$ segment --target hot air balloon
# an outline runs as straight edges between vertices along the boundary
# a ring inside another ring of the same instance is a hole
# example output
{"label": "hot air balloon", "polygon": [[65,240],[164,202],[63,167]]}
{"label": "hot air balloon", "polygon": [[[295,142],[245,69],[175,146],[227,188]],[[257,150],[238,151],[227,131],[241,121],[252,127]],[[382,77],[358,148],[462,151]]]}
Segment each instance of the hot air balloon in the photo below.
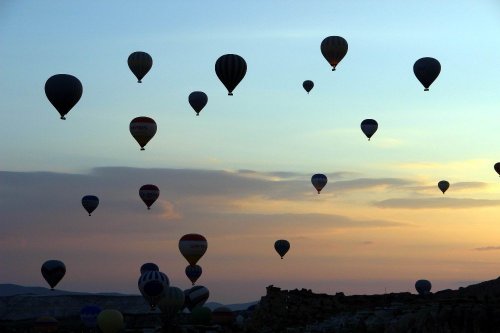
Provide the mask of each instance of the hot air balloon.
{"label": "hot air balloon", "polygon": [[370,139],[377,130],[378,128],[378,122],[373,119],[366,119],[361,122],[361,129],[367,137],[369,141]]}
{"label": "hot air balloon", "polygon": [[303,82],[303,87],[306,91],[309,95],[309,93],[312,89],[314,86],[314,85],[313,81],[309,80],[307,80]]}
{"label": "hot air balloon", "polygon": [[327,177],[323,174],[314,174],[311,179],[311,182],[319,194],[320,194],[320,192],[324,187],[327,183]]}
{"label": "hot air balloon", "polygon": [[442,192],[444,194],[446,192],[450,185],[448,181],[444,180],[438,182],[438,187]]}
{"label": "hot air balloon", "polygon": [[194,308],[203,306],[208,299],[209,297],[209,291],[206,287],[202,286],[195,286],[185,291],[184,290],[185,298],[185,304],[187,308],[192,312]]}
{"label": "hot air balloon", "polygon": [[189,103],[191,106],[195,111],[197,116],[199,116],[199,111],[200,113],[207,103],[208,99],[207,95],[204,92],[200,91],[194,91],[189,95],[188,99]]}
{"label": "hot air balloon", "polygon": [[422,279],[423,280],[420,280],[416,281],[415,286],[416,289],[419,294],[422,295],[429,294],[432,286],[430,281]]}
{"label": "hot air balloon", "polygon": [[49,260],[44,262],[41,268],[41,272],[44,278],[50,286],[52,290],[61,280],[64,276],[66,272],[66,268],[63,262],[58,260]]}
{"label": "hot air balloon", "polygon": [[159,271],[159,268],[156,264],[152,263],[145,263],[141,266],[140,270],[141,276],[144,272],[151,271]]}
{"label": "hot air balloon", "polygon": [[234,54],[226,54],[218,58],[215,65],[215,71],[219,79],[224,85],[228,91],[228,95],[232,96],[234,94],[232,92],[245,76],[247,69],[247,65],[245,61],[241,56]]}
{"label": "hot air balloon", "polygon": [[138,79],[138,83],[142,83],[142,78],[148,73],[152,66],[153,62],[152,58],[149,54],[145,52],[137,51],[129,55],[128,60],[128,65],[130,69],[137,78]]}
{"label": "hot air balloon", "polygon": [[215,324],[223,326],[228,326],[232,324],[235,320],[235,314],[227,307],[223,306],[215,308],[212,312],[212,322]]}
{"label": "hot air balloon", "polygon": [[274,247],[277,253],[280,255],[281,259],[283,259],[283,256],[289,251],[290,247],[290,243],[286,240],[278,240],[274,243]]}
{"label": "hot air balloon", "polygon": [[99,306],[95,305],[88,305],[83,307],[80,311],[80,318],[86,328],[93,328],[97,327],[97,318],[100,313],[102,310]]}
{"label": "hot air balloon", "polygon": [[190,320],[193,325],[205,325],[205,326],[210,324],[212,320],[212,312],[209,307],[200,306],[195,308],[194,308],[192,312],[191,313]]}
{"label": "hot air balloon", "polygon": [[82,95],[83,89],[81,82],[74,76],[67,74],[56,74],[48,79],[45,84],[45,93],[49,101],[56,109],[59,113],[62,120],[66,119],[65,116],[77,103],[80,99]]}
{"label": "hot air balloon", "polygon": [[89,216],[91,216],[91,213],[97,208],[99,204],[99,200],[97,196],[91,195],[87,195],[83,197],[81,201],[82,203],[82,205],[87,212],[88,212]]}
{"label": "hot air balloon", "polygon": [[202,267],[198,265],[188,265],[185,269],[185,273],[186,275],[192,283],[193,286],[195,283],[202,274]]}
{"label": "hot air balloon", "polygon": [[158,187],[154,185],[150,184],[147,184],[140,187],[139,193],[140,197],[142,200],[146,205],[148,209],[149,210],[152,204],[158,199],[160,192]]}
{"label": "hot air balloon", "polygon": [[170,286],[165,293],[165,294],[158,303],[158,307],[161,311],[161,312],[169,317],[173,317],[183,308],[185,301],[185,294],[180,288],[176,287]]}
{"label": "hot air balloon", "polygon": [[116,333],[120,331],[124,326],[124,319],[122,314],[120,311],[113,309],[105,309],[99,313],[97,319],[98,325],[100,329],[103,333]]}
{"label": "hot air balloon", "polygon": [[321,51],[323,55],[328,62],[332,67],[332,71],[335,71],[338,64],[344,57],[348,50],[348,44],[346,40],[342,37],[338,36],[329,36],[324,39],[321,44]]}
{"label": "hot air balloon", "polygon": [[152,138],[155,134],[157,130],[157,126],[154,120],[148,117],[137,117],[132,120],[129,127],[130,132],[135,139],[139,144],[141,148],[141,150],[145,150],[144,147]]}
{"label": "hot air balloon", "polygon": [[190,265],[196,265],[199,259],[203,256],[207,249],[207,241],[204,236],[197,234],[187,234],[182,236],[179,242],[179,249],[181,253],[186,259]]}
{"label": "hot air balloon", "polygon": [[35,332],[40,333],[44,333],[57,332],[59,323],[58,320],[53,317],[49,316],[43,316],[38,318],[37,318],[35,322]]}
{"label": "hot air balloon", "polygon": [[441,69],[441,66],[438,60],[430,57],[425,57],[416,61],[413,67],[414,74],[424,87],[424,91],[428,91],[431,84],[433,83],[440,73]]}
{"label": "hot air balloon", "polygon": [[141,293],[151,306],[151,310],[154,310],[156,306],[163,296],[169,286],[169,280],[166,274],[158,271],[145,271],[140,277],[138,281],[138,286]]}
{"label": "hot air balloon", "polygon": [[495,163],[494,168],[496,172],[500,175],[500,162],[496,162],[498,163]]}

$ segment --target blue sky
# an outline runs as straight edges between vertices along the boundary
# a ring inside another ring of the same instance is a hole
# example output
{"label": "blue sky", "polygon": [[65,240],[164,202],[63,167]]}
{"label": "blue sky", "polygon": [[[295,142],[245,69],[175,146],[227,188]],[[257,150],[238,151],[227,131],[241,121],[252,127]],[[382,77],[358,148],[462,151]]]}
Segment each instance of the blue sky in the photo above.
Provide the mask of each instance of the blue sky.
{"label": "blue sky", "polygon": [[[2,210],[13,220],[23,220],[37,232],[63,205],[41,212],[28,181],[16,196],[27,208],[6,205],[17,176],[40,177],[36,192],[52,187],[40,180],[54,172],[55,188],[63,187],[69,173],[80,179],[94,178],[95,168],[134,168],[140,175],[130,186],[156,181],[164,184],[162,213],[176,211],[185,228],[177,226],[173,239],[197,227],[210,234],[210,225],[193,222],[202,215],[189,205],[193,193],[181,191],[184,196],[164,190],[169,180],[147,177],[175,170],[192,170],[196,173],[224,172],[248,180],[264,180],[279,187],[291,181],[304,185],[277,194],[255,193],[254,188],[270,191],[271,186],[246,181],[240,185],[244,199],[239,200],[234,192],[218,194],[218,186],[228,186],[229,180],[197,177],[215,191],[203,194],[202,207],[222,205],[222,211],[236,215],[234,224],[245,223],[234,210],[236,206],[258,220],[277,214],[314,214],[316,207],[323,214],[336,214],[352,220],[380,218],[426,228],[423,218],[433,221],[446,220],[441,233],[450,234],[451,221],[461,216],[487,216],[476,229],[477,235],[457,247],[463,250],[498,245],[500,241],[488,237],[496,227],[491,221],[498,213],[496,200],[500,199],[493,164],[500,159],[497,123],[500,85],[500,4],[496,1],[397,1],[369,2],[311,1],[303,2],[153,1],[146,4],[129,1],[3,1],[0,5],[0,74],[0,120],[4,123],[0,148],[2,179]],[[83,97],[62,122],[42,90],[46,80],[57,72],[75,75],[83,83]],[[213,70],[216,59],[226,53],[238,53],[248,64],[247,74],[230,98]],[[309,177],[318,171],[332,176],[330,180],[356,182],[361,187],[336,194],[334,183],[321,203],[311,203]],[[157,121],[158,132],[142,153],[127,129],[131,118],[148,115]],[[341,35],[349,42],[349,52],[333,73],[318,48],[329,35]],[[413,62],[428,55],[441,61],[442,72],[427,93],[412,73]],[[349,244],[391,244],[397,248],[396,236],[411,239],[411,232],[397,231],[387,239],[381,231],[373,232],[374,241],[359,229],[345,233]],[[141,84],[137,84],[125,61],[133,51],[149,52],[154,65]],[[494,277],[494,268],[470,279],[465,268],[455,275],[440,273],[438,263],[430,274],[444,281],[466,281]],[[197,118],[187,101],[190,91],[201,90],[208,94],[208,104]],[[438,209],[427,200],[436,200],[437,180],[449,179],[451,202],[439,201]],[[365,118],[377,119],[380,128],[369,143],[358,126]],[[84,180],[75,183],[75,210],[79,210],[80,196],[96,190]],[[24,238],[30,244],[25,232],[2,219],[1,224],[11,239]],[[327,279],[355,280],[363,274],[346,266],[342,277],[332,271]],[[218,289],[221,300],[252,300],[251,295],[231,296],[222,284]],[[90,290],[107,285],[96,278],[91,284],[75,283],[70,287]],[[300,279],[300,287],[311,287],[323,285],[294,272]],[[385,246],[379,254],[380,264],[390,259],[391,245]],[[353,292],[371,292],[364,282],[347,286]],[[316,85],[309,95],[302,89],[302,81],[312,79]],[[460,251],[452,252],[453,240],[445,243],[452,259],[459,260]],[[466,200],[467,213],[456,214],[452,208]],[[483,256],[481,260],[497,260],[490,251],[472,251]],[[16,267],[4,282],[11,282],[25,268]],[[49,192],[53,201],[62,202],[61,192]],[[292,179],[268,174],[275,172],[290,173]],[[117,221],[123,217],[117,211],[106,218]],[[356,258],[368,261],[369,255],[359,250]],[[433,247],[423,238],[414,245]],[[124,282],[120,292],[136,289]],[[299,238],[284,222],[282,229]],[[245,230],[256,237],[267,230],[256,231]],[[21,282],[37,284],[39,276]],[[405,282],[412,274],[393,277]],[[124,200],[138,199],[133,191]],[[57,257],[56,247],[45,254]],[[108,195],[122,197],[110,187]],[[471,234],[464,221],[463,235]],[[400,200],[414,200],[411,205],[412,209]],[[238,238],[237,228],[227,236]],[[28,246],[26,256],[37,250]],[[251,261],[262,259],[259,251]],[[250,175],[237,170],[253,170]]]}

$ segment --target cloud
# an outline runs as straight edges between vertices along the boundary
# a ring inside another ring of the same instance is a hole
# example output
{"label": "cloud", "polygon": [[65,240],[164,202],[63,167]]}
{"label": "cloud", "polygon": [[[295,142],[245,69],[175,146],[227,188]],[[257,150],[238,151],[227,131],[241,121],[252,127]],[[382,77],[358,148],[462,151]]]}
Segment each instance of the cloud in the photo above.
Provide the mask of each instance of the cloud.
{"label": "cloud", "polygon": [[379,188],[383,189],[386,188],[397,188],[414,184],[414,182],[408,180],[397,178],[358,178],[358,179],[339,181],[334,182],[332,186],[339,191],[348,191],[368,189]]}
{"label": "cloud", "polygon": [[429,209],[452,208],[466,208],[485,207],[500,206],[500,200],[480,199],[458,198],[448,198],[445,197],[441,198],[395,198],[372,202],[374,205],[380,208],[389,208],[412,209]]}
{"label": "cloud", "polygon": [[500,250],[500,246],[484,246],[486,247],[482,247],[474,248],[474,250],[479,251],[495,251]]}

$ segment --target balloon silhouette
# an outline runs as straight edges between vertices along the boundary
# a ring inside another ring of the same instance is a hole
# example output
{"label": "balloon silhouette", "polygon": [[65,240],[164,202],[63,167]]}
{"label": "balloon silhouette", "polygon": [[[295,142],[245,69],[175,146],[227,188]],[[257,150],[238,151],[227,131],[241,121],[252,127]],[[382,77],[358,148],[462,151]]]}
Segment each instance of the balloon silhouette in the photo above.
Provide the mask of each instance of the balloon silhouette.
{"label": "balloon silhouette", "polygon": [[123,329],[124,323],[124,319],[122,314],[120,311],[113,309],[105,309],[99,313],[97,319],[98,325],[100,329],[103,333],[116,333]]}
{"label": "balloon silhouette", "polygon": [[146,272],[149,271],[159,271],[159,268],[156,264],[152,263],[145,263],[140,267],[140,271],[141,275]]}
{"label": "balloon silhouette", "polygon": [[51,290],[59,283],[64,276],[66,272],[66,268],[63,262],[58,260],[49,260],[44,262],[41,268],[42,275],[47,282],[51,288]]}
{"label": "balloon silhouette", "polygon": [[494,169],[500,176],[500,162],[497,162],[496,164],[495,162]]}
{"label": "balloon silhouette", "polygon": [[228,95],[232,96],[234,94],[232,92],[245,76],[247,69],[247,65],[245,61],[241,56],[234,54],[227,54],[218,58],[215,65],[215,71],[219,79],[224,85],[228,91]]}
{"label": "balloon silhouette", "polygon": [[148,184],[141,186],[141,187],[139,191],[139,195],[142,200],[146,205],[148,209],[149,210],[152,204],[158,199],[160,192],[159,188],[155,185],[149,184]]}
{"label": "balloon silhouette", "polygon": [[413,67],[414,74],[424,87],[424,91],[428,91],[431,84],[433,83],[440,73],[441,69],[441,66],[438,60],[430,57],[425,57],[416,61]]}
{"label": "balloon silhouette", "polygon": [[188,265],[185,269],[185,273],[186,275],[192,283],[193,286],[195,283],[202,274],[202,267],[198,265]]}
{"label": "balloon silhouette", "polygon": [[448,181],[444,180],[438,182],[438,187],[442,192],[444,194],[446,192],[450,185]]}
{"label": "balloon silhouette", "polygon": [[157,126],[154,120],[148,117],[137,117],[132,120],[129,126],[130,132],[134,138],[139,144],[141,148],[141,150],[145,150],[144,147],[152,138],[155,134],[157,130]]}
{"label": "balloon silhouette", "polygon": [[83,197],[81,201],[82,203],[82,205],[87,212],[88,212],[89,216],[91,216],[91,213],[97,208],[99,204],[99,200],[97,196],[91,195],[87,195]]}
{"label": "balloon silhouette", "polygon": [[361,129],[367,137],[369,141],[370,139],[377,130],[378,128],[378,123],[373,119],[366,119],[361,122]]}
{"label": "balloon silhouette", "polygon": [[82,95],[83,89],[81,82],[74,76],[67,74],[56,74],[48,79],[45,84],[45,93],[49,101],[56,109],[59,113],[62,120],[66,119],[65,116],[77,103],[80,99]]}
{"label": "balloon silhouette", "polygon": [[163,296],[169,286],[169,280],[166,274],[158,271],[145,271],[140,277],[138,282],[138,286],[141,293],[150,305],[152,310],[154,310],[156,306]]}
{"label": "balloon silhouette", "polygon": [[320,194],[320,192],[324,187],[327,183],[327,177],[323,174],[316,174],[312,176],[311,181],[311,182],[316,190],[317,190],[318,194]]}
{"label": "balloon silhouette", "polygon": [[309,80],[307,80],[303,82],[303,87],[306,91],[309,95],[309,93],[312,89],[314,86],[314,85],[313,81]]}
{"label": "balloon silhouette", "polygon": [[164,295],[158,303],[158,307],[164,315],[165,314],[169,318],[173,317],[184,307],[185,299],[185,294],[180,288],[176,287],[170,286],[166,291]]}
{"label": "balloon silhouette", "polygon": [[328,62],[332,67],[332,71],[335,71],[338,64],[344,57],[348,50],[348,44],[346,40],[342,37],[338,36],[329,36],[324,39],[321,44],[321,51],[323,55]]}
{"label": "balloon silhouette", "polygon": [[286,240],[277,240],[274,245],[274,247],[277,253],[280,255],[281,259],[283,259],[283,256],[289,251],[290,247],[290,243]]}
{"label": "balloon silhouette", "polygon": [[199,111],[200,113],[207,103],[208,99],[207,95],[204,92],[200,91],[194,91],[189,95],[188,99],[189,103],[191,106],[195,111],[197,116],[199,116]]}
{"label": "balloon silhouette", "polygon": [[179,249],[181,253],[186,259],[190,265],[196,265],[199,259],[203,256],[207,249],[207,241],[205,237],[201,235],[197,234],[187,234],[182,236],[179,242]]}
{"label": "balloon silhouette", "polygon": [[423,279],[421,280],[416,281],[415,286],[415,288],[420,295],[422,295],[429,294],[432,287],[431,282]]}
{"label": "balloon silhouette", "polygon": [[128,65],[130,69],[137,78],[139,83],[143,83],[142,82],[143,77],[148,73],[152,66],[153,62],[152,58],[149,54],[145,52],[137,51],[129,55],[128,60]]}

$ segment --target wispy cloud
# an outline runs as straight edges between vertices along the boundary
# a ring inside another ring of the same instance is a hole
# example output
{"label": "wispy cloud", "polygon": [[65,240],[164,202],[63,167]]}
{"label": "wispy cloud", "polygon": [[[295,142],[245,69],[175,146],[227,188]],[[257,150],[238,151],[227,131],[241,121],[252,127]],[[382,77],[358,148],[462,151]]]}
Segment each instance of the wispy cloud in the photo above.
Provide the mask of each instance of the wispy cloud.
{"label": "wispy cloud", "polygon": [[482,247],[474,248],[474,250],[479,251],[495,251],[500,250],[500,246],[484,246],[486,247]]}
{"label": "wispy cloud", "polygon": [[376,201],[372,204],[380,208],[418,209],[428,209],[451,208],[464,208],[483,207],[500,206],[500,200],[477,199],[459,198],[445,198],[396,198]]}

